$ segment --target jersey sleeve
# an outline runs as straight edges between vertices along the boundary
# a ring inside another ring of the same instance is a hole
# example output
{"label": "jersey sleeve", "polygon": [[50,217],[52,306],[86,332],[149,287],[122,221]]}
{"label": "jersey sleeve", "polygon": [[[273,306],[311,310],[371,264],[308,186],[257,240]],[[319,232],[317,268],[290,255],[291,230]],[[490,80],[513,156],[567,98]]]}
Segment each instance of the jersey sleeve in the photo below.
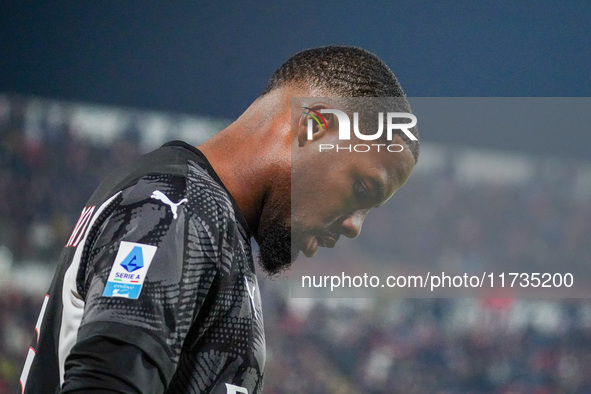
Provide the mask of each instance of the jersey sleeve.
{"label": "jersey sleeve", "polygon": [[[77,291],[86,303],[76,343],[66,362],[66,379],[77,380],[76,369],[83,371],[84,355],[103,338],[112,348],[116,343],[129,354],[130,362],[145,363],[147,371],[153,366],[165,388],[175,371],[185,338],[199,314],[206,313],[208,301],[214,297],[219,274],[221,257],[228,234],[224,210],[208,193],[207,188],[187,183],[186,178],[159,175],[143,177],[139,182],[123,191],[112,207],[90,231],[77,277]],[[105,368],[113,376],[112,365],[119,365],[119,376],[133,375],[135,367],[115,363]],[[140,387],[140,391],[147,392],[149,388]]]}
{"label": "jersey sleeve", "polygon": [[147,394],[154,393],[162,393],[166,391],[165,380],[160,375],[158,367],[148,355],[135,346],[104,336],[92,336],[78,342],[73,348],[66,363],[66,371],[65,382],[61,389],[60,394],[127,393]]}

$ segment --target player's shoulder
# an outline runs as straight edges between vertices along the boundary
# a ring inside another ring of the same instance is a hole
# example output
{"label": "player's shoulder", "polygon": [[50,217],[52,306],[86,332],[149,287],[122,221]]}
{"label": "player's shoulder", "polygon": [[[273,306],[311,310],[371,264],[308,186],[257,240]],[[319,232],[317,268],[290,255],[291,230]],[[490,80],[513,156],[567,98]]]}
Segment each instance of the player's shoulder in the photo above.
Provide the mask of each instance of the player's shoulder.
{"label": "player's shoulder", "polygon": [[199,234],[206,234],[217,239],[233,237],[239,232],[248,239],[248,227],[235,202],[224,186],[221,180],[203,153],[194,147],[182,142],[173,142],[165,145],[160,148],[141,157],[132,165],[109,177],[99,189],[103,189],[99,201],[105,201],[117,193],[109,219],[111,224],[116,223],[116,227],[152,229],[153,232],[161,232],[165,228],[170,229],[172,225],[177,228],[187,223],[191,230]]}
{"label": "player's shoulder", "polygon": [[214,204],[223,211],[231,214],[234,210],[233,201],[221,180],[203,153],[196,148],[181,141],[174,141],[166,144],[158,149],[143,156],[135,164],[130,173],[138,175],[132,186],[128,189],[131,194],[139,198],[148,196],[152,199],[153,189],[159,188],[161,192],[172,194],[175,198],[187,198],[187,206],[204,213],[211,211],[211,204]]}
{"label": "player's shoulder", "polygon": [[[174,163],[163,161],[160,166],[153,167],[143,173],[121,192],[120,206],[156,205],[158,210],[164,210],[175,219],[198,222],[200,226],[205,226],[222,232],[235,227],[240,220],[235,203],[228,191],[203,154],[194,148],[186,146],[180,146],[181,152],[177,149]],[[160,149],[179,148],[179,145],[165,146]],[[186,153],[191,153],[179,159],[179,153]],[[150,212],[143,211],[143,215],[152,216]],[[161,156],[160,152],[156,151],[155,155]],[[166,152],[166,157],[170,157],[170,152]]]}
{"label": "player's shoulder", "polygon": [[152,203],[159,202],[166,205],[170,205],[186,197],[186,180],[185,176],[155,173],[153,174],[146,174],[137,179],[133,184],[121,190],[121,200],[120,205],[130,205],[134,206],[143,202],[148,202]]}
{"label": "player's shoulder", "polygon": [[150,183],[167,183],[176,184],[175,189],[182,188],[181,181],[187,174],[187,163],[191,158],[198,157],[194,147],[180,141],[172,141],[153,151],[140,156],[131,162],[115,169],[101,182],[89,200],[90,203],[99,203],[106,200],[117,193],[134,191],[132,197],[138,198],[142,192],[147,192],[150,187]]}
{"label": "player's shoulder", "polygon": [[211,171],[200,163],[189,161],[187,169],[187,174],[186,178],[187,182],[186,187],[187,198],[189,199],[189,206],[193,207],[196,211],[201,211],[210,212],[214,209],[225,215],[234,216],[234,209],[230,195],[218,179],[215,179]]}

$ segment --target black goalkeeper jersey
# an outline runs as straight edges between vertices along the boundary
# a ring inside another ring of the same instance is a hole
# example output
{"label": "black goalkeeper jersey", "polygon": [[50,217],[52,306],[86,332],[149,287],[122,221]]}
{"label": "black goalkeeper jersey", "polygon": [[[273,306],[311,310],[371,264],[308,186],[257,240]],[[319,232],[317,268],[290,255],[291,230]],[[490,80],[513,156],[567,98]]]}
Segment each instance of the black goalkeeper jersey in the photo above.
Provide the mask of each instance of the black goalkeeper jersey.
{"label": "black goalkeeper jersey", "polygon": [[42,307],[21,379],[23,393],[135,392],[140,393],[261,393],[265,359],[265,341],[259,288],[255,274],[248,227],[238,207],[202,153],[184,142],[172,142],[140,158],[133,166],[118,170],[99,186],[84,208],[60,258],[60,263]]}

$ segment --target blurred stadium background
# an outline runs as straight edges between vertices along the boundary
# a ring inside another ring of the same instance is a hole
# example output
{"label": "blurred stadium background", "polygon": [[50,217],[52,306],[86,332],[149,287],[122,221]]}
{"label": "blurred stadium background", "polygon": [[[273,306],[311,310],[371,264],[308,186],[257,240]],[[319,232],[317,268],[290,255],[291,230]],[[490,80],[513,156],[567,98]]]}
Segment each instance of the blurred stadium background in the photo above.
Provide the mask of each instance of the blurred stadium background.
{"label": "blurred stadium background", "polygon": [[[303,299],[291,299],[282,279],[261,279],[268,349],[265,392],[269,393],[522,392],[591,392],[591,303],[585,300],[553,301],[506,299]],[[227,124],[226,120],[50,100],[14,95],[0,95],[0,392],[12,392],[16,385],[45,291],[51,279],[56,261],[87,198],[108,171],[171,139],[184,139],[196,145]],[[419,167],[408,184],[380,214],[372,216],[361,241],[393,246],[376,248],[395,265],[397,261],[434,261],[442,258],[471,263],[488,257],[526,265],[533,260],[545,259],[556,265],[568,258],[587,262],[591,253],[591,162],[579,159],[544,158],[534,155],[514,155],[503,152],[482,152],[466,147],[463,157],[470,157],[471,166],[489,165],[491,158],[529,162],[527,176],[473,180],[458,164],[457,156],[443,145],[425,143],[422,155],[427,163],[436,159],[439,164]],[[321,263],[329,266],[337,275],[343,269],[337,260],[323,259]],[[392,222],[405,227],[405,231],[389,230]]]}

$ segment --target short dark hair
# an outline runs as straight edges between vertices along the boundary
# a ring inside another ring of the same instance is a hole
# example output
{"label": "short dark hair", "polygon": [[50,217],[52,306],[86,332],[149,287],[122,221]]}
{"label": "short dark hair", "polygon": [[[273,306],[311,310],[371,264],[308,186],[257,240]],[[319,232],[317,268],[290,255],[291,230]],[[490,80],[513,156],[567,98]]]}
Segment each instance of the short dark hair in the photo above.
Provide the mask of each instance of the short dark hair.
{"label": "short dark hair", "polygon": [[[262,95],[264,95],[277,88],[295,83],[305,83],[311,88],[316,88],[329,97],[397,97],[403,98],[410,113],[410,108],[403,90],[394,74],[388,66],[374,54],[361,48],[350,46],[327,46],[304,50],[291,57],[273,73]],[[412,141],[402,132],[398,133],[411,151],[416,162],[418,158],[419,148],[419,141]],[[410,130],[418,139],[418,131],[416,127]]]}

